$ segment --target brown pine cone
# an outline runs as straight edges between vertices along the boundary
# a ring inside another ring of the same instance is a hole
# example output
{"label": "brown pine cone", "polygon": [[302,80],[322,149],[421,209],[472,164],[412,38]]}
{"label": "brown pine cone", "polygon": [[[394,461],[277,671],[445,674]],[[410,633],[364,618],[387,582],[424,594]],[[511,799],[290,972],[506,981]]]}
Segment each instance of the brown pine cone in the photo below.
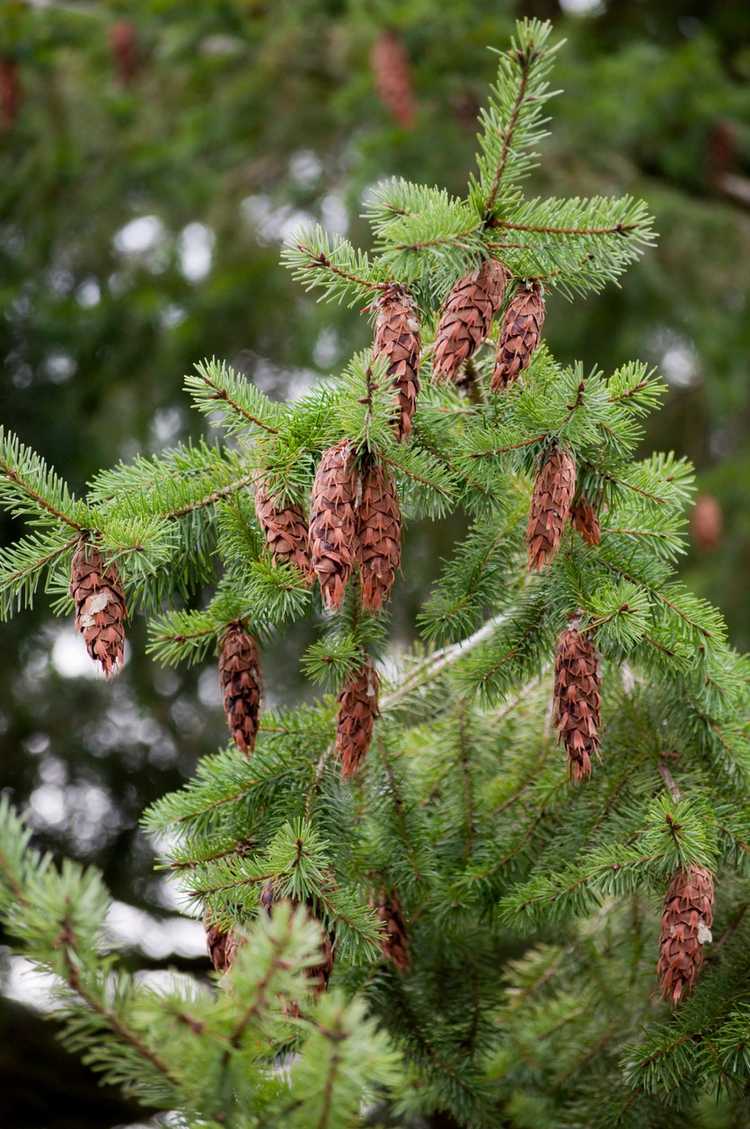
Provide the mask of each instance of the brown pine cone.
{"label": "brown pine cone", "polygon": [[409,951],[408,936],[397,893],[393,888],[389,892],[384,888],[379,892],[373,905],[383,928],[380,937],[380,944],[383,955],[392,962],[399,971],[403,972],[409,969],[411,961]]}
{"label": "brown pine cone", "polygon": [[75,626],[83,636],[90,657],[99,663],[105,676],[110,679],[119,669],[124,661],[126,603],[118,571],[114,565],[105,566],[101,553],[92,543],[82,539],[74,554],[71,565],[70,594],[75,603]]}
{"label": "brown pine cone", "polygon": [[138,41],[136,26],[129,20],[119,20],[112,25],[109,35],[110,48],[112,52],[119,80],[124,87],[131,84],[137,72],[139,65]]}
{"label": "brown pine cone", "polygon": [[489,334],[493,317],[502,304],[507,276],[506,268],[496,260],[487,259],[473,272],[456,283],[446,299],[440,317],[436,335],[433,359],[433,375],[436,380],[456,379],[462,364],[470,359]]}
{"label": "brown pine cone", "polygon": [[231,967],[240,943],[234,931],[225,932],[216,925],[211,923],[208,917],[204,917],[204,927],[206,931],[206,939],[209,956],[215,970],[222,973],[228,971]]}
{"label": "brown pine cone", "polygon": [[586,543],[592,546],[600,545],[601,533],[598,515],[589,501],[581,495],[574,503],[571,510],[571,522]]}
{"label": "brown pine cone", "polygon": [[357,773],[369,749],[375,720],[378,715],[378,697],[379,679],[371,659],[367,657],[361,669],[350,677],[338,697],[339,706],[337,718],[336,752],[341,762],[342,777],[350,777]]}
{"label": "brown pine cone", "polygon": [[4,129],[10,129],[15,123],[21,106],[23,94],[20,79],[20,69],[17,60],[5,57],[0,59],[0,123]]}
{"label": "brown pine cone", "polygon": [[345,589],[358,558],[357,523],[355,508],[357,481],[351,445],[348,440],[343,440],[324,453],[317,471],[312,491],[309,543],[311,562],[319,581],[324,602],[328,609],[339,608],[343,600]]}
{"label": "brown pine cone", "polygon": [[375,464],[363,475],[362,496],[358,514],[358,532],[363,606],[369,611],[378,611],[387,599],[393,586],[400,561],[401,517],[397,494],[392,476],[381,464]]}
{"label": "brown pine cone", "polygon": [[303,575],[306,582],[313,583],[314,577],[309,552],[307,520],[301,510],[293,505],[279,507],[274,502],[266,481],[260,473],[255,480],[255,507],[257,517],[265,536],[266,542],[275,561],[294,565]]}
{"label": "brown pine cone", "polygon": [[693,542],[698,549],[703,552],[712,552],[720,545],[723,529],[723,516],[720,504],[712,494],[701,494],[697,497],[691,517],[691,531]]}
{"label": "brown pine cone", "polygon": [[379,34],[372,47],[370,60],[378,96],[385,107],[405,130],[414,124],[415,109],[409,57],[403,42],[396,33],[390,30],[384,30]]}
{"label": "brown pine cone", "polygon": [[552,561],[558,550],[566,522],[569,516],[575,491],[576,467],[572,457],[562,449],[555,447],[547,454],[536,477],[527,528],[528,566],[530,571],[539,571]]}
{"label": "brown pine cone", "polygon": [[399,441],[407,438],[411,432],[420,385],[418,373],[420,357],[419,323],[413,299],[405,288],[393,283],[386,288],[376,302],[377,314],[375,324],[373,352],[375,357],[384,356],[388,359],[387,373],[392,379],[398,394],[399,408],[394,423],[394,430]]}
{"label": "brown pine cone", "polygon": [[493,392],[507,388],[529,364],[533,353],[539,344],[545,317],[545,304],[541,285],[537,281],[528,286],[521,285],[509,302],[505,314],[497,351],[496,361],[491,385]]}
{"label": "brown pine cone", "polygon": [[[306,973],[313,986],[313,991],[318,995],[327,989],[335,961],[335,934],[324,931],[322,924],[321,929],[323,937],[321,947],[321,962],[308,968]],[[272,879],[264,885],[260,897],[260,904],[267,914],[271,917],[276,898]],[[284,1010],[287,1015],[297,1018],[302,1014],[297,1001],[289,1001]],[[313,900],[308,898],[305,903],[306,911],[310,919],[317,922]],[[288,900],[296,907],[301,903],[292,898]]]}
{"label": "brown pine cone", "polygon": [[588,636],[580,632],[574,619],[569,628],[562,632],[557,642],[555,661],[554,708],[558,738],[564,745],[567,753],[571,780],[576,783],[589,777],[592,769],[591,758],[598,753],[601,697],[597,653]]}
{"label": "brown pine cone", "polygon": [[219,676],[227,725],[237,747],[248,757],[254,749],[258,728],[262,682],[257,644],[240,623],[232,623],[221,640],[219,659]]}
{"label": "brown pine cone", "polygon": [[661,923],[660,951],[657,967],[663,997],[676,1005],[692,991],[704,960],[703,945],[710,940],[713,917],[714,886],[712,874],[706,868],[691,866],[674,874],[665,899]]}

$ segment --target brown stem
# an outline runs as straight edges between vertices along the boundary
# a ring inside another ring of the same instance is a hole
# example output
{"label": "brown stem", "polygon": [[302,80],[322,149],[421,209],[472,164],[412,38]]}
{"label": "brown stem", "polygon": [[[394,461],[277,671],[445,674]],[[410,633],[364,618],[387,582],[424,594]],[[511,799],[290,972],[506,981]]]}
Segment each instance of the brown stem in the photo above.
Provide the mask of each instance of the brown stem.
{"label": "brown stem", "polygon": [[682,798],[682,794],[677,784],[674,779],[668,766],[663,759],[658,766],[658,770],[666,787],[672,798],[677,804]]}
{"label": "brown stem", "polygon": [[636,224],[627,225],[620,223],[610,226],[585,228],[519,224],[503,220],[497,220],[493,226],[513,230],[544,234],[584,236],[619,234],[626,234],[637,228]]}

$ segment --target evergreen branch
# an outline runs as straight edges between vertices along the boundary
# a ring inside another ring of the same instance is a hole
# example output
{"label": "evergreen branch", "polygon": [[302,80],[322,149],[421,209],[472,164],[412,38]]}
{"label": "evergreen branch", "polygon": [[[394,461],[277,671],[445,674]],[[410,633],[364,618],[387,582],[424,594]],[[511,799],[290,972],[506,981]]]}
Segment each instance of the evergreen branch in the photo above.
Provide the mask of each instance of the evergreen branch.
{"label": "evergreen branch", "polygon": [[196,510],[211,506],[222,500],[231,496],[252,483],[254,478],[254,472],[250,472],[219,488],[198,499],[193,500],[178,508],[167,512],[163,516],[176,520],[186,516]]}
{"label": "evergreen branch", "polygon": [[381,698],[379,707],[382,713],[393,710],[406,698],[424,688],[454,663],[460,660],[492,636],[497,629],[509,619],[509,612],[503,611],[492,617],[471,635],[457,643],[434,652],[409,672],[407,676],[401,680],[398,688]]}
{"label": "evergreen branch", "polygon": [[86,528],[86,508],[72,496],[62,479],[34,452],[23,444],[7,429],[0,427],[0,502],[6,510],[15,516],[24,517],[33,524],[49,524],[49,518],[82,533]]}
{"label": "evergreen branch", "polygon": [[517,56],[520,68],[520,79],[515,99],[511,109],[507,125],[502,134],[502,145],[497,166],[485,204],[485,214],[489,216],[492,214],[510,151],[511,142],[518,123],[520,112],[526,98],[530,67],[533,60],[530,52],[519,52]]}
{"label": "evergreen branch", "polygon": [[318,286],[322,288],[322,297],[341,301],[346,299],[350,305],[385,289],[389,283],[380,277],[365,253],[357,250],[346,240],[338,238],[331,240],[327,234],[318,224],[298,236],[282,253],[282,262],[292,270],[294,276],[308,290]]}
{"label": "evergreen branch", "polygon": [[480,112],[479,153],[478,157],[479,175],[471,181],[470,196],[477,211],[486,223],[491,221],[495,212],[512,200],[517,190],[514,186],[536,166],[536,155],[531,149],[546,136],[547,119],[543,115],[545,103],[556,93],[549,90],[547,79],[560,44],[550,48],[547,44],[552,25],[535,20],[524,20],[516,23],[516,31],[509,50],[500,54],[496,82],[492,85],[488,106]]}
{"label": "evergreen branch", "polygon": [[229,433],[242,433],[247,425],[271,435],[278,434],[279,429],[277,425],[281,412],[280,406],[272,402],[248,381],[223,362],[212,358],[195,364],[195,373],[186,375],[184,385],[193,397],[195,407],[206,415],[218,410]]}
{"label": "evergreen branch", "polygon": [[161,1056],[155,1051],[112,1010],[87,989],[81,978],[79,969],[72,956],[76,950],[76,938],[71,921],[64,917],[62,927],[56,943],[61,952],[65,971],[65,977],[70,987],[106,1024],[115,1036],[133,1048],[139,1056],[161,1073],[173,1086],[179,1087],[180,1080]]}
{"label": "evergreen branch", "polygon": [[68,538],[58,528],[47,532],[35,533],[20,539],[11,546],[0,548],[0,618],[8,618],[16,609],[32,607],[38,586],[45,572],[49,574],[56,563],[78,543],[79,535]]}
{"label": "evergreen branch", "polygon": [[289,914],[287,920],[282,923],[281,932],[273,934],[270,939],[271,943],[272,955],[265,972],[257,983],[255,997],[242,1012],[234,1025],[229,1036],[229,1045],[225,1053],[224,1064],[227,1062],[232,1050],[239,1048],[246,1030],[250,1024],[262,1011],[266,1007],[268,989],[277,970],[285,966],[284,954],[289,948],[293,939],[294,916]]}

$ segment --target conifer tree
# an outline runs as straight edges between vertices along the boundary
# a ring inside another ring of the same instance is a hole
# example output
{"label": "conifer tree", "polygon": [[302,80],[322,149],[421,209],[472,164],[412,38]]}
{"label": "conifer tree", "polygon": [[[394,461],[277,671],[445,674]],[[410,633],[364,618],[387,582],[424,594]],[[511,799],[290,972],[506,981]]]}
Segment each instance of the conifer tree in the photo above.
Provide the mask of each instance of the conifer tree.
{"label": "conifer tree", "polygon": [[[581,300],[616,280],[653,241],[647,207],[633,198],[528,199],[522,189],[544,135],[555,52],[548,23],[520,22],[480,118],[478,167],[463,198],[397,179],[376,188],[368,204],[375,246],[368,254],[315,228],[299,234],[284,257],[305,286],[370,312],[375,341],[341,373],[290,405],[273,402],[221,361],[203,361],[185,382],[197,410],[220,419],[231,442],[181,447],[100,472],[81,500],[14,435],[0,437],[0,501],[30,528],[0,556],[3,612],[30,605],[43,585],[57,611],[106,636],[96,654],[108,670],[121,662],[124,613],[150,615],[150,653],[166,664],[219,661],[233,740],[200,762],[193,780],[143,815],[205,925],[216,976],[210,988],[181,977],[161,995],[126,974],[101,939],[108,899],[97,873],[39,855],[17,813],[0,803],[0,913],[23,953],[58,978],[64,1039],[111,1082],[185,1126],[333,1126],[451,1123],[467,1126],[735,1126],[749,1123],[750,1009],[748,662],[729,647],[721,615],[675,580],[692,486],[691,467],[673,454],[636,458],[644,421],[664,391],[657,374],[635,360],[609,374],[555,359],[541,339],[544,303]],[[421,643],[397,660],[388,650],[388,603],[410,521],[470,519],[419,615]],[[258,656],[292,620],[313,615],[322,631],[300,660],[322,695],[295,710],[261,702]],[[309,512],[308,546],[299,532]]]}

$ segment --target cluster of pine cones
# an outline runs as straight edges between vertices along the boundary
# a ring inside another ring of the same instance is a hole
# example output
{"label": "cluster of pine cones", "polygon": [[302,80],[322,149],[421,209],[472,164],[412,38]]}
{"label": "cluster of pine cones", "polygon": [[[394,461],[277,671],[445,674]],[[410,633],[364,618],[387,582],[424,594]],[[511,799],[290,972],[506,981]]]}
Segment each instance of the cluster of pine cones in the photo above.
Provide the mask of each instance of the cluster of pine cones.
{"label": "cluster of pine cones", "polygon": [[[345,438],[323,453],[313,484],[309,524],[299,506],[277,503],[262,473],[255,480],[255,511],[273,559],[296,567],[308,583],[318,580],[324,605],[331,611],[341,607],[349,581],[359,571],[359,599],[366,610],[378,613],[390,595],[401,559],[401,515],[394,479],[385,463],[369,452],[359,456]],[[566,751],[571,779],[575,784],[588,778],[598,751],[601,707],[599,660],[592,640],[575,615],[558,639],[555,656],[554,713],[558,736]],[[693,866],[675,874],[665,902],[658,969],[664,996],[676,1003],[691,990],[700,969],[712,919],[713,879],[708,871]],[[453,286],[440,312],[433,354],[433,377],[460,383],[461,372],[490,333],[493,318],[503,304],[508,276],[501,262],[488,260]],[[599,544],[600,526],[593,504],[576,491],[576,465],[570,453],[553,444],[542,455],[533,491],[527,530],[528,570],[541,571],[555,558],[568,520],[589,545]],[[70,590],[76,606],[76,622],[90,654],[110,677],[123,662],[125,599],[115,566],[105,565],[97,547],[83,537],[73,558]],[[402,285],[384,283],[375,302],[373,358],[383,358],[395,395],[393,430],[399,442],[411,435],[419,390],[420,328],[414,301]],[[257,643],[241,621],[229,624],[219,644],[219,673],[228,728],[237,747],[248,757],[254,749],[258,729],[262,684]],[[335,749],[344,777],[356,774],[367,755],[378,710],[379,679],[371,658],[366,653],[339,693]],[[541,285],[535,281],[520,285],[507,303],[498,342],[491,387],[497,394],[508,388],[528,365],[540,339],[545,310]],[[396,891],[380,891],[374,904],[383,926],[383,952],[402,971],[409,963],[405,928]],[[216,969],[223,970],[231,965],[238,939],[207,922],[209,949]],[[313,970],[322,991],[332,968],[334,938],[329,936],[321,968]],[[270,913],[272,896],[265,890],[266,908]]]}

